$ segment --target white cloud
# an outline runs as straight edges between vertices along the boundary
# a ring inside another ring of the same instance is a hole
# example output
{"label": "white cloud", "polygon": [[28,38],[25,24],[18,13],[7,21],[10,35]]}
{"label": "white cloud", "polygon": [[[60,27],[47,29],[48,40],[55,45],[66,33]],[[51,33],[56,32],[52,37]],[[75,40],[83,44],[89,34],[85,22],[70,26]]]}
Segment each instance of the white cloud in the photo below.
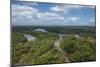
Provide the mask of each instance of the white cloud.
{"label": "white cloud", "polygon": [[[41,9],[40,11],[39,9],[32,6],[27,5],[23,4],[12,4],[12,24],[17,25],[33,25],[31,24],[36,25],[47,25],[45,24],[50,25],[54,25],[52,24],[57,25],[74,25],[71,23],[78,24],[80,23],[75,23],[80,20],[81,17],[77,17],[72,15],[71,16],[67,16],[67,14],[65,16],[63,13],[68,13],[70,11],[68,10],[74,9],[78,9],[83,7],[84,6],[70,5],[58,5],[50,8],[52,11],[47,10],[49,11],[44,11],[44,13]],[[90,22],[92,22],[95,20],[91,19]],[[64,12],[62,13],[58,13],[60,12]]]}
{"label": "white cloud", "polygon": [[[59,14],[52,12],[38,12],[40,11],[36,8],[30,7],[31,6],[18,5],[19,4],[15,5],[13,3],[12,8],[12,15],[13,17],[16,16],[19,18],[24,18],[29,19],[27,18],[32,19],[35,17],[39,19],[42,19],[46,18],[47,20],[50,19],[50,18],[54,19],[52,18],[57,19],[63,19]],[[48,18],[48,19],[47,19],[47,18]]]}
{"label": "white cloud", "polygon": [[43,13],[39,13],[37,14],[38,18],[50,17],[56,16],[54,17],[59,16],[57,13],[49,12],[45,12]]}
{"label": "white cloud", "polygon": [[32,23],[40,21],[39,22],[47,21],[60,20],[64,20],[64,17],[62,16],[60,16],[60,14],[53,12],[41,12],[36,8],[29,6],[17,4],[12,4],[12,23],[19,24],[23,24],[21,23],[25,24],[27,21],[27,23],[32,22],[30,23],[34,22]]}
{"label": "white cloud", "polygon": [[60,20],[64,20],[64,17],[63,17],[56,13],[50,12],[45,12],[43,13],[38,13],[37,16],[39,19],[46,20],[52,20],[56,19]]}
{"label": "white cloud", "polygon": [[50,8],[52,11],[59,12],[66,12],[66,13],[71,9],[75,9],[82,8],[84,6],[74,5],[57,5],[59,6],[55,6]]}
{"label": "white cloud", "polygon": [[20,5],[16,4],[18,5],[13,4],[12,7],[12,16],[15,17],[16,16],[18,18],[23,17],[24,18],[28,18],[26,19],[30,18],[35,17],[36,13],[38,13],[38,9],[27,6]]}
{"label": "white cloud", "polygon": [[16,10],[14,11],[18,10],[22,11],[26,10],[30,11],[34,9],[33,8],[25,5],[16,4],[12,4],[12,10]]}
{"label": "white cloud", "polygon": [[12,17],[12,24],[15,25],[20,25],[24,24],[22,25],[27,24],[25,25],[29,24],[32,24],[33,21],[32,20],[36,21],[34,20],[36,20],[36,16],[39,11],[38,10],[38,9],[30,7],[30,6],[23,5],[17,4],[12,4],[12,10],[11,8],[12,12],[12,15],[11,13]]}
{"label": "white cloud", "polygon": [[91,26],[94,26],[95,24],[95,19],[91,18],[89,21]]}
{"label": "white cloud", "polygon": [[65,11],[65,9],[58,6],[54,6],[56,7],[51,7],[51,10],[56,12],[60,12]]}
{"label": "white cloud", "polygon": [[95,26],[95,18],[91,18],[90,20],[89,18],[89,24],[87,25],[94,26]]}
{"label": "white cloud", "polygon": [[50,8],[50,9],[55,12],[59,12],[68,13],[70,10],[75,9],[80,9],[85,7],[86,9],[86,7],[89,8],[95,8],[95,6],[89,6],[77,5],[58,5],[56,6]]}
{"label": "white cloud", "polygon": [[81,18],[79,17],[70,17],[68,18],[70,21],[74,21],[75,22],[79,20]]}
{"label": "white cloud", "polygon": [[88,21],[92,22],[95,22],[95,19],[91,19]]}

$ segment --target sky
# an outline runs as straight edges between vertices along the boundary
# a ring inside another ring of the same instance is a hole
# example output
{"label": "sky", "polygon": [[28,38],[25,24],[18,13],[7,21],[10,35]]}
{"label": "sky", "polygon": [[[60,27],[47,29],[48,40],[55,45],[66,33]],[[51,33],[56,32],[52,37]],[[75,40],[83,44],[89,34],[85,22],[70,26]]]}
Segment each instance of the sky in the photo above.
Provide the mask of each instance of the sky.
{"label": "sky", "polygon": [[95,26],[95,13],[96,9],[94,5],[93,7],[91,4],[91,6],[87,5],[89,6],[84,5],[80,5],[64,4],[49,3],[35,2],[31,2],[17,1],[13,1],[11,5],[11,18],[12,16],[11,21],[12,25],[21,26]]}

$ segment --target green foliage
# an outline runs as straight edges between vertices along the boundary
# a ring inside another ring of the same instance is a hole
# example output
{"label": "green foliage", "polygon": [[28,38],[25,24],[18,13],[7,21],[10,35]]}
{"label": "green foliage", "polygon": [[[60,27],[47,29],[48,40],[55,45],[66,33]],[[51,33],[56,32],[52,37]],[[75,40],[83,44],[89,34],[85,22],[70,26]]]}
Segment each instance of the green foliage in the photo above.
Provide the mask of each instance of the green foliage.
{"label": "green foliage", "polygon": [[[41,56],[45,54],[46,53],[50,50],[53,49],[53,44],[54,40],[53,42],[54,38],[50,33],[47,34],[43,33],[39,32],[41,33],[38,33],[38,36],[36,40],[34,41],[36,42],[28,41],[19,45],[14,46],[13,49],[14,49],[13,52],[13,64],[22,64],[20,65],[25,64],[30,64],[34,62],[34,60],[38,60],[35,58],[40,58],[41,57],[42,60],[42,57]],[[43,61],[40,63],[45,62],[45,60]],[[18,36],[20,35],[16,35],[16,37]],[[48,62],[49,64],[49,61]]]}
{"label": "green foliage", "polygon": [[60,52],[56,51],[58,50],[52,49],[50,50],[46,53],[41,56],[40,56],[35,60],[31,61],[34,62],[31,64],[44,64],[57,63],[61,63],[65,60],[64,59],[61,55]]}
{"label": "green foliage", "polygon": [[70,61],[72,62],[76,62],[81,61],[79,62],[84,61],[91,61],[95,60],[96,56],[95,55],[95,40],[94,42],[89,40],[86,39],[88,38],[83,38],[81,39],[73,37],[75,36],[70,37],[72,36],[68,36],[64,37],[61,43],[61,47],[70,57]]}
{"label": "green foliage", "polygon": [[74,49],[77,49],[77,46],[74,44],[78,42],[76,42],[77,39],[71,35],[68,36],[64,37],[62,41],[61,42],[61,48],[67,53],[72,53],[76,50]]}
{"label": "green foliage", "polygon": [[[64,36],[63,37],[61,41],[61,44],[60,45],[62,49],[66,54],[67,56],[68,54],[68,60],[69,58],[70,62],[89,61],[94,61],[96,58],[96,49],[95,36],[95,32],[94,28],[90,27],[82,28],[78,27],[80,28],[61,27],[63,28],[58,27],[52,28],[54,27],[50,28],[46,28],[46,29],[51,32],[40,32],[32,31],[36,28],[34,27],[16,27],[12,28],[12,37],[11,41],[12,45],[11,44],[12,56],[12,64],[22,65],[31,64],[44,64],[57,63],[61,63],[65,62],[65,60],[61,53],[62,52],[60,52],[56,49],[54,47],[54,41],[58,39],[59,39],[59,37],[57,33],[64,33],[68,35]],[[24,38],[24,34],[28,34],[36,37],[36,39],[33,43],[33,41],[27,41],[25,37]],[[79,38],[75,37],[75,34],[79,34],[80,36]]]}

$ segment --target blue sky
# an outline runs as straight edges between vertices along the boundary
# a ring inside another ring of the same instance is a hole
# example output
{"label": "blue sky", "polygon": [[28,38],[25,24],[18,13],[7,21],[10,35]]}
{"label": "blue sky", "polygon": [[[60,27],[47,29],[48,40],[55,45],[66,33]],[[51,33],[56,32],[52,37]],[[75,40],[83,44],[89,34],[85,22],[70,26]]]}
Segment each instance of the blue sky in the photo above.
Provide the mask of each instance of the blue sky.
{"label": "blue sky", "polygon": [[79,5],[63,4],[48,3],[32,2],[25,2],[17,1],[13,1],[11,7],[12,15],[11,13],[12,19],[12,25],[22,25],[26,26],[26,25],[30,26],[28,25],[37,26],[95,26],[95,10],[96,10],[95,6],[89,6]]}

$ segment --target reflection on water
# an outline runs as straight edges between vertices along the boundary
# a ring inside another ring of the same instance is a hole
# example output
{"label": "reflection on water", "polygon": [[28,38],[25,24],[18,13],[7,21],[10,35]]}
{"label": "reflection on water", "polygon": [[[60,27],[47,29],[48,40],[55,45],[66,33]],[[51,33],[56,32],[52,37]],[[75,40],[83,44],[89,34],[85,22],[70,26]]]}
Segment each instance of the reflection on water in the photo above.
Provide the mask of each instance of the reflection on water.
{"label": "reflection on water", "polygon": [[24,36],[27,40],[28,41],[33,41],[37,38],[36,37],[28,34],[24,34]]}

